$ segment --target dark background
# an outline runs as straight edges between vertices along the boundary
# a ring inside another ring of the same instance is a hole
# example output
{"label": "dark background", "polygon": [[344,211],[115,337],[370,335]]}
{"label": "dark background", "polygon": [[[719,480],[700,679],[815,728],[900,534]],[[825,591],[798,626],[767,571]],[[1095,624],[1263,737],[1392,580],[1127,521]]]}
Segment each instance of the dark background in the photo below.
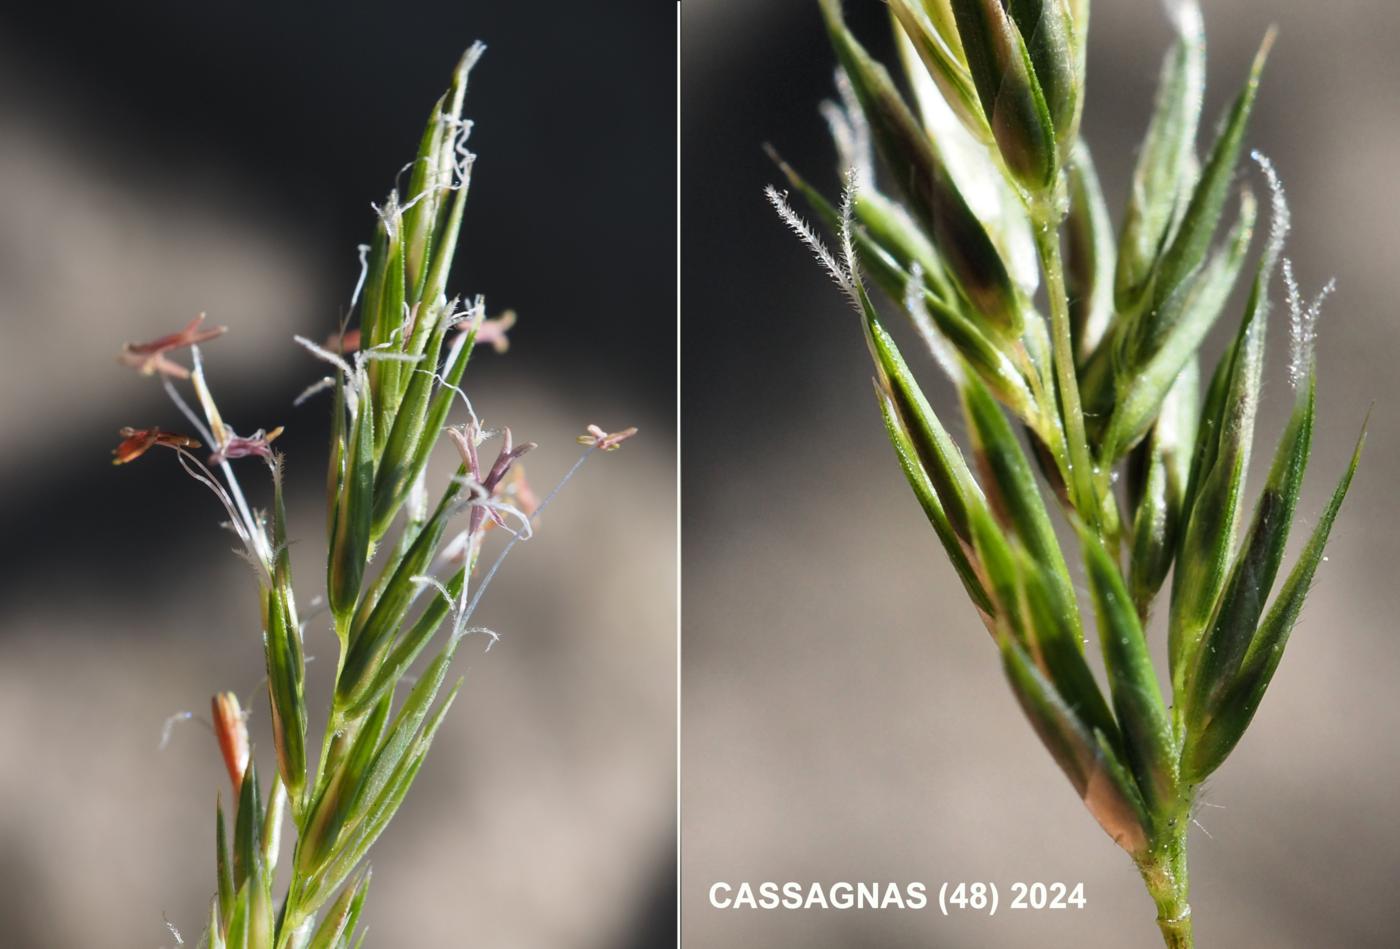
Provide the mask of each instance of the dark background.
{"label": "dark background", "polygon": [[[994,651],[897,469],[870,392],[870,361],[846,301],[767,206],[760,189],[781,179],[759,147],[766,140],[831,195],[839,189],[835,158],[816,104],[833,93],[831,54],[815,1],[702,0],[685,4],[682,47],[683,295],[683,931],[686,946],[1159,946],[1152,905],[1131,865],[1095,826],[1012,700]],[[1250,733],[1207,788],[1192,846],[1193,907],[1201,945],[1290,947],[1394,945],[1400,843],[1392,805],[1400,770],[1396,564],[1400,559],[1394,488],[1400,463],[1395,395],[1397,183],[1400,8],[1376,2],[1240,2],[1205,2],[1209,53],[1206,128],[1235,93],[1266,26],[1280,26],[1247,142],[1273,157],[1291,196],[1295,229],[1288,247],[1305,292],[1339,279],[1320,326],[1319,428],[1295,534],[1310,530],[1373,403],[1367,451],[1300,626]],[[718,881],[842,881],[997,881],[1085,882],[1085,911],[953,917],[897,911],[713,911],[706,890]],[[1084,129],[1117,221],[1170,31],[1157,2],[1093,3]],[[1254,486],[1258,485],[1289,403],[1282,287],[1278,282]],[[894,70],[886,8],[876,0],[846,0],[851,27]],[[956,398],[929,360],[917,360],[936,410],[956,420]]]}
{"label": "dark background", "polygon": [[[163,457],[114,471],[106,462],[121,424],[181,426],[154,383],[114,364],[120,343],[168,333],[203,309],[232,332],[205,350],[212,384],[228,419],[242,431],[285,423],[299,584],[308,600],[321,586],[325,403],[288,404],[320,370],[290,343],[293,332],[323,339],[347,303],[377,203],[415,150],[423,124],[462,50],[479,37],[489,48],[472,76],[466,106],[478,154],[452,288],[520,313],[509,356],[477,358],[467,379],[479,412],[543,446],[526,462],[537,489],[546,490],[577,456],[572,436],[589,422],[644,430],[628,451],[592,460],[545,519],[538,541],[522,548],[483,608],[504,642],[461,663],[469,681],[406,807],[379,847],[367,919],[380,945],[642,946],[668,942],[674,929],[675,671],[675,15],[668,3],[639,3],[3,4],[0,16],[0,425],[11,448],[0,457],[0,591],[0,946],[168,945],[162,911],[195,943],[213,884],[210,807],[223,778],[206,729],[182,725],[165,751],[155,752],[163,717],[180,709],[204,710],[216,688],[253,694],[261,673],[253,586],[216,527],[217,509]],[[307,651],[335,655],[326,630],[311,628]],[[266,749],[265,702],[258,693],[252,727]]]}

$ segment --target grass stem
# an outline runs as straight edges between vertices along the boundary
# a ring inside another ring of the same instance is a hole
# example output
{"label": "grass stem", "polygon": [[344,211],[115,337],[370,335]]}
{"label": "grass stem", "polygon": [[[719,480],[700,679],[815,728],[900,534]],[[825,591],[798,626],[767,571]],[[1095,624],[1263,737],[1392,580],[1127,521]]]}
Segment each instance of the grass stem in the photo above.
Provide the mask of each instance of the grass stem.
{"label": "grass stem", "polygon": [[1051,336],[1053,361],[1068,445],[1069,490],[1075,506],[1091,527],[1097,528],[1101,520],[1094,468],[1089,451],[1075,365],[1069,307],[1056,213],[1036,210],[1032,229],[1045,280],[1051,315]]}
{"label": "grass stem", "polygon": [[1189,883],[1187,863],[1187,837],[1190,824],[1189,809],[1169,823],[1167,836],[1153,847],[1148,858],[1138,863],[1145,884],[1157,907],[1157,922],[1167,949],[1193,949],[1194,944],[1189,896]]}

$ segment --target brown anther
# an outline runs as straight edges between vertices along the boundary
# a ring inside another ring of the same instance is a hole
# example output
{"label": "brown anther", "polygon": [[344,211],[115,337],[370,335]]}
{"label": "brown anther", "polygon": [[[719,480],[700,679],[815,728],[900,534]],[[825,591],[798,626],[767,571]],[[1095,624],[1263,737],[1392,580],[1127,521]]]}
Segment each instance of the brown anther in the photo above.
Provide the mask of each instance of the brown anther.
{"label": "brown anther", "polygon": [[479,428],[473,420],[462,426],[450,427],[446,430],[449,437],[453,442],[457,449],[468,474],[474,479],[480,480],[480,469],[476,445],[476,438],[479,434]]}
{"label": "brown anther", "polygon": [[[478,425],[474,420],[462,426],[448,428],[446,432],[457,448],[470,479],[471,488],[477,500],[488,501],[499,497],[505,489],[505,479],[518,459],[537,446],[533,441],[514,446],[512,432],[507,428],[502,431],[502,446],[495,461],[486,473],[482,474],[476,444],[481,432]],[[468,535],[473,538],[488,520],[503,524],[499,514],[486,505],[473,507],[469,520]]]}
{"label": "brown anther", "polygon": [[585,434],[578,436],[577,440],[579,444],[595,447],[603,451],[613,451],[618,449],[624,441],[636,435],[638,430],[635,426],[613,433],[607,433],[597,425],[589,424]]}
{"label": "brown anther", "polygon": [[200,443],[192,438],[174,433],[167,432],[158,428],[138,429],[128,426],[119,430],[118,434],[124,439],[113,451],[113,465],[125,464],[138,458],[151,448],[158,445],[179,449],[196,449],[200,447]]}
{"label": "brown anther", "polygon": [[353,353],[359,349],[361,344],[361,332],[359,328],[346,330],[342,333],[334,333],[327,337],[324,348],[334,353],[345,354]]}
{"label": "brown anther", "polygon": [[136,369],[144,375],[160,374],[183,379],[189,377],[190,373],[188,369],[166,358],[167,353],[214,339],[226,332],[228,327],[220,326],[205,330],[199,328],[207,316],[202,312],[182,329],[146,343],[126,343],[119,357],[119,361]]}
{"label": "brown anther", "polygon": [[504,353],[508,351],[510,343],[506,333],[516,324],[517,316],[513,310],[505,310],[499,317],[482,319],[476,326],[475,345],[488,344],[498,353]]}
{"label": "brown anther", "polygon": [[280,426],[268,432],[260,429],[250,436],[231,435],[221,449],[210,456],[210,464],[218,464],[224,461],[251,456],[261,457],[265,460],[271,460],[273,454],[270,444],[283,432],[283,427]]}

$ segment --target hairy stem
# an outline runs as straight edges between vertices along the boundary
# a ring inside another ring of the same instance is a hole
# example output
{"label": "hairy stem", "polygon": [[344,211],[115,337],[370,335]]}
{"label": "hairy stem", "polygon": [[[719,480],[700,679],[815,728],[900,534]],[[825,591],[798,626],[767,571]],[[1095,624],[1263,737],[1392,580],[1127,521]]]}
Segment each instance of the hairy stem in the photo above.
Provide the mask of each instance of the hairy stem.
{"label": "hairy stem", "polygon": [[1190,949],[1194,946],[1189,890],[1187,859],[1187,840],[1189,825],[1189,805],[1170,823],[1163,838],[1156,842],[1146,857],[1137,863],[1145,884],[1157,907],[1157,922],[1166,946],[1170,949]]}

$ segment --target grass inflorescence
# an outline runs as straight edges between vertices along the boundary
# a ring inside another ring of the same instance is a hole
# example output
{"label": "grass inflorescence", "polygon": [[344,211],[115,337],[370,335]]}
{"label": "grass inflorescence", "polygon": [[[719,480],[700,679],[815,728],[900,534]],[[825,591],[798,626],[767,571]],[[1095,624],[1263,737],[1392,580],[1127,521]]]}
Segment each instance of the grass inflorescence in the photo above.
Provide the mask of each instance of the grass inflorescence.
{"label": "grass inflorescence", "polygon": [[[1081,134],[1089,0],[889,0],[891,21],[913,104],[846,26],[839,0],[819,0],[838,68],[839,101],[823,104],[847,182],[840,202],[831,202],[772,151],[788,183],[836,239],[834,253],[774,187],[767,198],[833,277],[858,314],[874,364],[877,405],[907,480],[999,652],[1011,688],[1040,737],[1096,820],[1132,858],[1157,906],[1159,927],[1169,947],[1193,944],[1186,863],[1187,833],[1201,784],[1221,766],[1249,726],[1279,663],[1358,463],[1360,442],[1292,567],[1278,582],[1316,424],[1316,322],[1331,285],[1307,303],[1282,252],[1291,220],[1273,163],[1253,152],[1271,199],[1267,234],[1256,241],[1257,201],[1240,179],[1248,125],[1273,37],[1270,31],[1204,155],[1196,152],[1205,80],[1204,26],[1195,0],[1175,0],[1168,6],[1175,31],[1120,225],[1114,230],[1089,148]],[[1272,280],[1281,268],[1290,312],[1292,410],[1251,513],[1244,493],[1259,405]],[[864,275],[908,318],[958,392],[969,445],[960,445],[931,404],[865,288]],[[1200,348],[1242,282],[1248,296],[1231,341],[1213,366],[1204,366]],[[1155,668],[1144,629],[1169,576],[1167,670]],[[1085,657],[1086,630],[1096,626],[1107,679],[1105,691]],[[1080,603],[1070,565],[1078,561],[1087,579],[1089,607]],[[1055,528],[1056,511],[1076,541],[1077,554],[1063,548]]]}
{"label": "grass inflorescence", "polygon": [[[379,207],[372,243],[361,248],[362,269],[347,318],[326,342],[296,339],[329,373],[301,398],[321,393],[333,401],[327,495],[326,607],[339,647],[326,726],[319,738],[308,732],[303,604],[293,589],[278,428],[240,435],[224,420],[205,378],[200,347],[224,334],[225,327],[204,328],[202,315],[177,333],[123,348],[120,361],[160,380],[193,434],[125,427],[113,463],[128,463],[156,447],[174,452],[184,470],[216,494],[256,576],[276,763],[270,783],[260,782],[240,701],[224,691],[212,698],[212,723],[232,787],[232,800],[215,808],[215,888],[204,938],[210,949],[345,949],[363,942],[360,920],[371,879],[365,856],[401,806],[462,683],[450,674],[454,654],[467,634],[496,634],[470,624],[477,604],[509,549],[532,533],[535,516],[554,495],[538,500],[524,478],[519,459],[536,445],[484,427],[461,385],[477,345],[505,351],[514,313],[487,318],[483,299],[449,298],[447,289],[474,161],[466,143],[472,124],[462,116],[468,76],[485,47],[477,43],[461,59],[449,90],[433,107],[402,199],[395,189]],[[258,461],[271,479],[272,505],[266,513],[250,506],[234,466]],[[460,465],[433,502],[426,471],[444,431]],[[579,440],[586,448],[565,481],[592,452],[615,450],[635,429],[609,433],[591,424]],[[492,529],[510,536],[485,571],[476,575],[483,540]],[[288,855],[281,851],[287,827],[295,842]],[[273,898],[277,879],[287,879],[286,892]],[[500,438],[494,459],[485,447],[492,438]],[[467,421],[448,425],[454,410]],[[192,366],[174,356],[187,349]]]}

